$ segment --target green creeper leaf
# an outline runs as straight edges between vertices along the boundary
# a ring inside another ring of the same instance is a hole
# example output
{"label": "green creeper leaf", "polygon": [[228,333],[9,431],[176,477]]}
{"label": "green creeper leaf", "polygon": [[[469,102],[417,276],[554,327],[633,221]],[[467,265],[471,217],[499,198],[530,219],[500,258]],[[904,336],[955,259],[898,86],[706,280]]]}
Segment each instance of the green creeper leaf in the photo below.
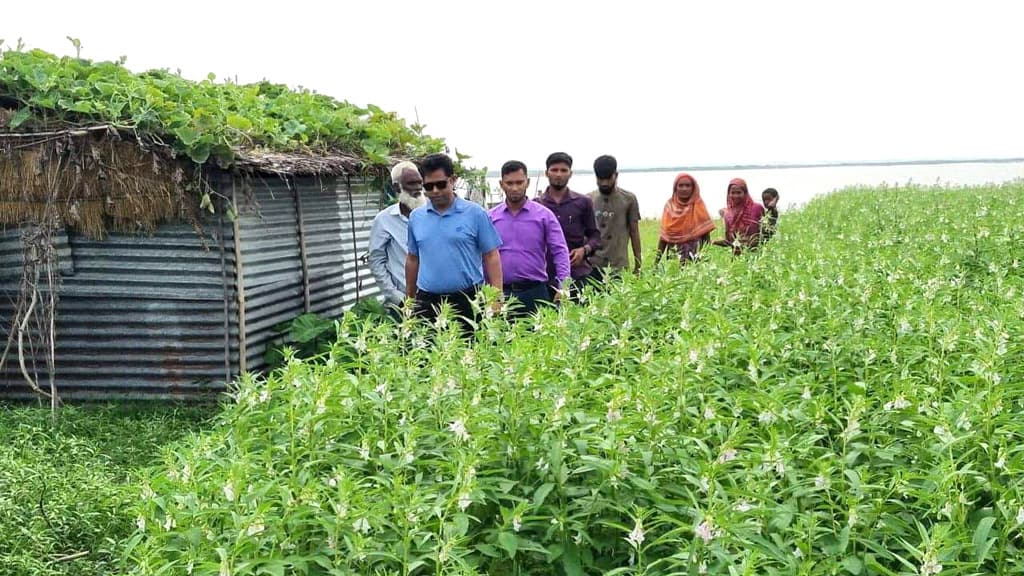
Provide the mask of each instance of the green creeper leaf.
{"label": "green creeper leaf", "polygon": [[20,108],[16,112],[11,119],[8,124],[9,128],[14,129],[18,127],[31,117],[31,113],[30,109],[26,108]]}
{"label": "green creeper leaf", "polygon": [[203,164],[209,159],[210,153],[210,146],[207,144],[201,144],[201,145],[188,149],[188,155],[192,161],[198,164]]}
{"label": "green creeper leaf", "polygon": [[236,114],[232,114],[228,116],[226,121],[229,126],[238,130],[245,131],[251,130],[253,125],[251,121],[244,117]]}
{"label": "green creeper leaf", "polygon": [[174,130],[174,134],[179,141],[186,147],[190,147],[194,145],[199,138],[200,134],[196,130],[189,126],[184,126]]}

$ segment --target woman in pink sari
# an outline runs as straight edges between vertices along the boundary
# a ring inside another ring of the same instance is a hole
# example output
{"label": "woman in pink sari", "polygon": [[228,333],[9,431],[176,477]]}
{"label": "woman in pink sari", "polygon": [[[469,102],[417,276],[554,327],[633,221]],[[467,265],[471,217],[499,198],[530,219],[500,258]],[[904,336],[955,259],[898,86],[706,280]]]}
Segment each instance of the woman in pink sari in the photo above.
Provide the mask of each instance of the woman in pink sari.
{"label": "woman in pink sari", "polygon": [[764,215],[764,208],[750,196],[746,182],[742,179],[736,178],[729,182],[727,197],[727,207],[722,213],[725,226],[725,239],[715,241],[715,245],[730,247],[738,254],[745,248],[752,249],[757,247],[761,239],[761,221]]}

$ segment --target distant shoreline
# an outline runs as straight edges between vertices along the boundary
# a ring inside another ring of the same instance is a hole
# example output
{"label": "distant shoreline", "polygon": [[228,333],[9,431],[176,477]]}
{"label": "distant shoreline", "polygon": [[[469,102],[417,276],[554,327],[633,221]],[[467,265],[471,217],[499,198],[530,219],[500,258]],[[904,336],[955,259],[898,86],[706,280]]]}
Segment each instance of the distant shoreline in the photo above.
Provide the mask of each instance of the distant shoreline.
{"label": "distant shoreline", "polygon": [[[823,163],[769,164],[708,165],[704,166],[679,166],[640,168],[619,168],[619,173],[637,173],[689,171],[730,171],[815,168],[895,166],[930,165],[967,164],[991,164],[1024,163],[1024,158],[983,158],[979,159],[959,159],[884,161],[866,161]],[[574,174],[593,174],[593,170],[587,169],[574,170]],[[500,177],[500,172],[492,170],[488,172],[487,177]],[[535,171],[530,174],[542,175],[542,171]]]}

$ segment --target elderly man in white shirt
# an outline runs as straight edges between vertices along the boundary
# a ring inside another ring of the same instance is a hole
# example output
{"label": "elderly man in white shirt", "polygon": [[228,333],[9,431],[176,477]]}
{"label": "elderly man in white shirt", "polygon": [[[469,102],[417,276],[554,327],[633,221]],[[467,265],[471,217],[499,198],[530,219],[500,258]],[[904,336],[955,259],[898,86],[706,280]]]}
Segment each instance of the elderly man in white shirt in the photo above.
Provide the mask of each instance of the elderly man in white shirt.
{"label": "elderly man in white shirt", "polygon": [[369,261],[371,271],[384,297],[386,304],[400,308],[405,300],[406,294],[405,266],[407,254],[408,230],[408,217],[413,210],[425,204],[426,199],[423,195],[422,178],[416,165],[406,160],[395,165],[391,172],[392,183],[399,192],[398,203],[384,209],[375,216],[371,227]]}

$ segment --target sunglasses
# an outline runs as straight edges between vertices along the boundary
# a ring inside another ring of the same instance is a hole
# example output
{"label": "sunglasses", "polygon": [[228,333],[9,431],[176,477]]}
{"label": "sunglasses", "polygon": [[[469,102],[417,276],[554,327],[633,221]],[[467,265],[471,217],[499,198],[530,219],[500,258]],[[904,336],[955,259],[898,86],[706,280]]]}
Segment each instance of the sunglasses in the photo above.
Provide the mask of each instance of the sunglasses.
{"label": "sunglasses", "polygon": [[436,189],[440,191],[447,189],[448,185],[447,179],[442,181],[434,182],[425,182],[423,185],[423,189],[428,192],[432,191]]}

